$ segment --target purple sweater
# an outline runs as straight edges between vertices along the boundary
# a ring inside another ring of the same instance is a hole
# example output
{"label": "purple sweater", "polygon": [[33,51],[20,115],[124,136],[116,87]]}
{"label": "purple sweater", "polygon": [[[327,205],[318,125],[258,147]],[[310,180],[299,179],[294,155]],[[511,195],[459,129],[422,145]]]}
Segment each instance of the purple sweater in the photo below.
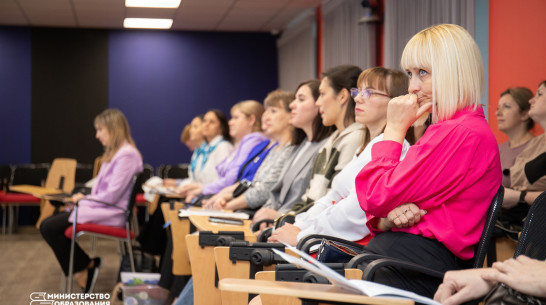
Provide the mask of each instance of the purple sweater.
{"label": "purple sweater", "polygon": [[241,165],[247,158],[250,152],[257,144],[266,139],[264,135],[258,132],[253,132],[244,137],[234,151],[231,152],[229,156],[217,165],[216,168],[218,175],[218,180],[212,183],[204,185],[201,193],[205,195],[218,193],[220,191],[225,187],[235,183]]}

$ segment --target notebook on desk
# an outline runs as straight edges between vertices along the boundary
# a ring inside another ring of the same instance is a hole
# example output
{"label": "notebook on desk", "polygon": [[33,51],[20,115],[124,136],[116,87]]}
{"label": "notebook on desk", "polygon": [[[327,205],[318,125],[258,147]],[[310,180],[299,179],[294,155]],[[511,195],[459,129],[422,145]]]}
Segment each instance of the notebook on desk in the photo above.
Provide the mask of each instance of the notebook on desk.
{"label": "notebook on desk", "polygon": [[362,280],[351,280],[347,279],[323,264],[319,262],[307,254],[287,244],[284,245],[293,252],[301,256],[301,258],[297,258],[286,253],[279,251],[276,249],[272,249],[275,253],[290,263],[295,264],[312,272],[327,278],[333,285],[347,290],[357,294],[361,294],[373,297],[398,298],[409,299],[414,300],[414,302],[431,305],[439,305],[441,304],[427,297],[422,296],[412,292],[373,282]]}

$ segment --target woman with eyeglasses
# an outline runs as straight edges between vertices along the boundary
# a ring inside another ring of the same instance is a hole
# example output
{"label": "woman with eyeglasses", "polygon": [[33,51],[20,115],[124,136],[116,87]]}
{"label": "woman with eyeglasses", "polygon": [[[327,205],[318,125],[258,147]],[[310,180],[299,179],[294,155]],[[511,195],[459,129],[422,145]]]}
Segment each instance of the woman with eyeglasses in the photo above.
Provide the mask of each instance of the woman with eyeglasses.
{"label": "woman with eyeglasses", "polygon": [[[369,240],[369,231],[361,222],[366,217],[358,202],[354,185],[354,181],[357,174],[364,165],[371,160],[371,149],[374,144],[382,139],[386,122],[387,110],[387,105],[391,97],[407,94],[408,79],[405,73],[380,67],[365,69],[358,78],[357,87],[350,90],[352,96],[356,104],[354,112],[357,122],[365,126],[364,131],[359,139],[354,142],[361,145],[353,151],[353,158],[332,181],[332,188],[323,196],[314,202],[313,206],[307,211],[297,215],[294,224],[287,224],[274,230],[268,241],[273,242],[282,241],[295,246],[302,237],[311,234],[322,234],[346,239],[364,244]],[[402,159],[411,143],[404,141],[401,157]]]}
{"label": "woman with eyeglasses", "polygon": [[[409,94],[394,98],[388,103],[386,125],[382,141],[375,143],[372,149],[372,158],[359,173],[355,180],[356,193],[361,207],[366,214],[366,225],[373,237],[365,248],[367,252],[386,256],[418,264],[440,272],[464,268],[470,265],[485,224],[489,207],[501,183],[501,169],[497,142],[485,119],[480,100],[484,85],[483,65],[478,47],[469,33],[459,25],[441,24],[424,29],[409,40],[402,54],[401,65],[409,77]],[[375,274],[374,281],[414,292],[431,298],[442,281],[422,276],[401,268],[392,267],[379,269]],[[432,123],[418,142],[409,149],[404,159],[400,160],[404,138],[410,126],[431,111]]]}

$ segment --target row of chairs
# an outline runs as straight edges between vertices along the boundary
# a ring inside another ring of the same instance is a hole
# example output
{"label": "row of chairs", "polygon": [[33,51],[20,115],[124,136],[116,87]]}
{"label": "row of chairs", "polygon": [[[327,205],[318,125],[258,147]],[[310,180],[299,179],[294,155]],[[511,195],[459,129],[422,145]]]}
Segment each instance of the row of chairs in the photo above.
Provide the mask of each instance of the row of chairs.
{"label": "row of chairs", "polygon": [[5,234],[7,225],[9,222],[8,231],[12,234],[13,226],[17,224],[19,211],[19,206],[40,206],[41,211],[44,207],[44,201],[32,195],[12,192],[8,189],[13,185],[26,185],[43,186],[58,189],[65,191],[71,191],[75,186],[77,180],[79,185],[83,185],[87,180],[91,179],[93,169],[92,165],[86,164],[78,164],[74,159],[56,159],[52,164],[48,163],[13,165],[4,165],[0,166],[0,178],[2,185],[0,192],[0,203],[2,207],[2,233]]}
{"label": "row of chairs", "polygon": [[[85,183],[91,179],[97,174],[100,167],[100,161],[93,164],[76,163],[74,159],[58,159],[61,160],[70,160],[70,167],[75,165],[75,170],[74,175],[70,174],[54,175],[55,177],[48,180],[49,174],[52,167],[52,163],[43,163],[12,165],[0,165],[0,204],[2,208],[2,234],[11,233],[18,222],[20,206],[39,206],[43,207],[44,203],[40,198],[27,194],[16,193],[8,191],[11,185],[25,185],[46,186],[54,188],[62,189],[69,192],[74,188],[77,190],[85,187]],[[161,165],[157,167],[157,175],[163,178],[184,178],[188,177],[188,164],[179,164],[175,165]],[[150,164],[145,164],[143,171],[143,179],[146,180],[154,175],[154,169]],[[136,201],[140,205],[144,205],[145,201],[142,195],[143,191],[139,183],[137,190],[139,194]],[[70,168],[68,172],[73,171]]]}

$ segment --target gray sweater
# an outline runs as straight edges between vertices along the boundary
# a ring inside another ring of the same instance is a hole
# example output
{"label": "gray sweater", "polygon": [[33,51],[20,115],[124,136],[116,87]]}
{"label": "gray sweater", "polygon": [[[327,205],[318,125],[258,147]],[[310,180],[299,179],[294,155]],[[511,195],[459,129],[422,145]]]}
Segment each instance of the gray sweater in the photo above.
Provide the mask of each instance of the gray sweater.
{"label": "gray sweater", "polygon": [[279,150],[273,149],[269,152],[265,159],[258,169],[252,182],[252,186],[244,194],[245,200],[249,208],[256,209],[262,206],[266,202],[270,195],[270,191],[274,184],[279,180],[280,174],[285,164],[292,152],[295,146],[293,145],[286,145]]}

